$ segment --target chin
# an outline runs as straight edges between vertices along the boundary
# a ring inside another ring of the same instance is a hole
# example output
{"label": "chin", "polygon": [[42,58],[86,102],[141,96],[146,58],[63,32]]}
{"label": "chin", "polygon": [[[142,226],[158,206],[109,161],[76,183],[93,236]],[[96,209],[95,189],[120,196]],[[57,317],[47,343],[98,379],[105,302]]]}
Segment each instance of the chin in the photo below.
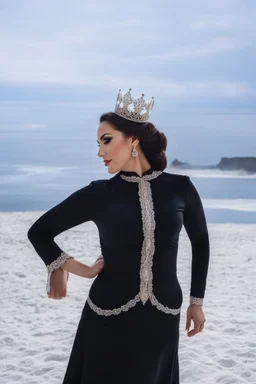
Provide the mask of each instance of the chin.
{"label": "chin", "polygon": [[115,174],[119,171],[108,170],[108,173],[111,174]]}
{"label": "chin", "polygon": [[120,169],[116,169],[110,166],[108,168],[108,173],[110,174],[114,174],[120,171],[118,170]]}

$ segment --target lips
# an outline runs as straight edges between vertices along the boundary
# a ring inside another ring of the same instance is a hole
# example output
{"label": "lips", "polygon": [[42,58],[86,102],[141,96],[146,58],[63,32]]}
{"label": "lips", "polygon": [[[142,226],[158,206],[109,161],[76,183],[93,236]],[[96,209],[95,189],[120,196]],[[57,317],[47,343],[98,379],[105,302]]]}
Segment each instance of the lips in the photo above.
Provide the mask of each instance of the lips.
{"label": "lips", "polygon": [[104,160],[105,165],[108,165],[112,160],[113,159],[109,160]]}

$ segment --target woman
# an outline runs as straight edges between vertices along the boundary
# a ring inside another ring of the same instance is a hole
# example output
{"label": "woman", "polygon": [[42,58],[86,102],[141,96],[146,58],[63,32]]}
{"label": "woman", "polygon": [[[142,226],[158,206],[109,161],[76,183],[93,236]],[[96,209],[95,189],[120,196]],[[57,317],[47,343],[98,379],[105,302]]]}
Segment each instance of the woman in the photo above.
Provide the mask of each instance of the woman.
{"label": "woman", "polygon": [[[206,220],[199,194],[188,176],[167,173],[163,171],[167,165],[166,152],[167,139],[148,119],[154,104],[153,98],[148,104],[143,98],[133,99],[129,90],[124,96],[119,92],[114,112],[102,114],[97,134],[99,146],[98,156],[104,160],[110,174],[117,174],[110,179],[94,181],[77,191],[39,218],[28,231],[28,237],[35,249],[46,265],[48,272],[47,290],[49,298],[60,299],[66,295],[66,285],[69,272],[88,278],[94,278],[80,319],[63,384],[90,384],[95,383],[128,384],[179,384],[179,366],[178,353],[180,313],[183,297],[176,273],[178,242],[180,230],[183,224],[192,244],[192,259],[190,301],[187,311],[186,331],[189,337],[203,331],[205,318],[202,308],[209,262],[209,241]],[[85,265],[61,249],[54,240],[55,236],[66,230],[91,219],[98,227],[102,254],[92,266]],[[192,318],[195,328],[190,330]]]}

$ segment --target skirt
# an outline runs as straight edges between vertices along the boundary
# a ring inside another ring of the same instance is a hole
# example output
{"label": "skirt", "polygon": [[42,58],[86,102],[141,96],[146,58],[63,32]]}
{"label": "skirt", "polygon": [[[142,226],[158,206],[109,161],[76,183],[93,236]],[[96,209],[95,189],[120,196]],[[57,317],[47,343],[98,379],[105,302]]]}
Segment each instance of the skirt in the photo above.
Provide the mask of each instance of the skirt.
{"label": "skirt", "polygon": [[140,301],[132,308],[120,314],[107,317],[99,315],[92,310],[86,301],[84,306],[75,336],[70,356],[62,384],[163,384],[179,384],[179,363],[178,356],[180,313],[177,315],[167,314],[158,310],[149,301],[144,305]]}

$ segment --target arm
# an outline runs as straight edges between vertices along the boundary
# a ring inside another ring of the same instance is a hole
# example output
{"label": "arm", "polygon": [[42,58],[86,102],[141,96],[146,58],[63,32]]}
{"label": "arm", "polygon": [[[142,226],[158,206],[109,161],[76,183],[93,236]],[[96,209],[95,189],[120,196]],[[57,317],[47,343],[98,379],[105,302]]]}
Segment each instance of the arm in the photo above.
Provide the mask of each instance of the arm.
{"label": "arm", "polygon": [[186,203],[183,215],[184,221],[184,226],[191,242],[192,252],[191,277],[190,298],[190,304],[203,305],[203,300],[205,292],[209,261],[210,252],[209,239],[207,225],[203,207],[200,197],[195,187],[188,176],[186,176]]}
{"label": "arm", "polygon": [[55,269],[59,268],[69,259],[74,259],[73,257],[62,250],[54,240],[54,237],[68,229],[76,226],[88,221],[93,220],[100,208],[103,195],[99,193],[100,191],[99,187],[103,185],[103,180],[96,181],[93,181],[88,185],[73,193],[63,201],[42,215],[31,227],[28,231],[27,235],[34,248],[45,264],[47,268],[47,273],[48,277],[47,282],[47,293],[50,289],[50,280],[51,274]]}

